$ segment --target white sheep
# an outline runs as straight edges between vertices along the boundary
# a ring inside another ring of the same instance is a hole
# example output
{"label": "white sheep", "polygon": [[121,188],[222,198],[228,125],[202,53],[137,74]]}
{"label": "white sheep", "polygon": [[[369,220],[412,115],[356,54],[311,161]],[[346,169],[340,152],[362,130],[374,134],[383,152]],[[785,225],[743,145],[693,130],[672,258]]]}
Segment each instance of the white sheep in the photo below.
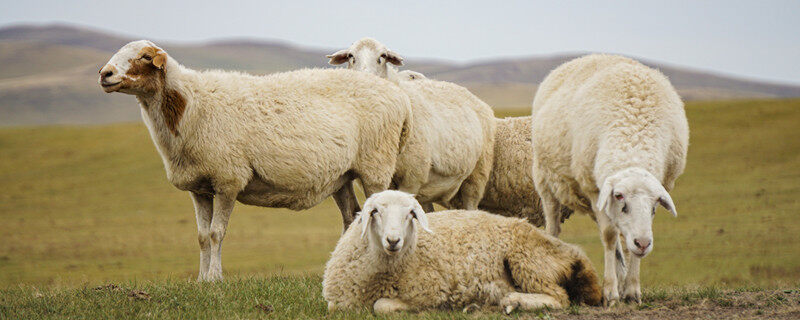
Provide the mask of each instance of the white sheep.
{"label": "white sheep", "polygon": [[[653,249],[652,223],[656,207],[660,204],[677,216],[675,206],[668,192],[684,169],[689,137],[688,125],[681,99],[664,75],[633,60],[619,56],[595,54],[572,60],[553,70],[540,85],[533,103],[533,173],[535,185],[541,196],[548,233],[557,236],[560,231],[558,205],[564,205],[578,212],[591,215],[598,224],[605,253],[604,296],[607,306],[619,301],[621,290],[626,301],[641,302],[639,275],[640,260]],[[622,234],[628,254],[627,272],[618,241]]]}
{"label": "white sheep", "polygon": [[[389,190],[372,195],[364,204],[364,208],[352,225],[340,239],[325,269],[323,279],[323,295],[331,311],[364,307],[372,307],[376,314],[399,311],[500,305],[507,314],[515,309],[530,310],[544,307],[557,308],[567,306],[570,302],[597,305],[601,302],[599,280],[588,258],[580,249],[543,233],[522,219],[509,218],[478,211],[453,210],[426,214],[412,195],[398,191]],[[419,227],[428,232],[416,232]]]}
{"label": "white sheep", "polygon": [[420,79],[427,79],[427,78],[424,74],[417,72],[409,70],[405,70],[397,72],[397,79],[402,81],[406,81]]}
{"label": "white sheep", "polygon": [[[395,81],[411,100],[414,127],[407,140],[406,152],[398,158],[398,168],[396,174],[397,189],[415,194],[426,210],[432,211],[432,202],[446,204],[458,192],[462,209],[476,209],[483,194],[493,161],[494,128],[494,114],[490,107],[463,87],[447,82],[431,80],[424,77],[416,78],[412,81],[399,81],[397,71],[388,64],[401,65],[403,58],[374,39],[364,37],[350,47],[328,56],[332,65],[347,63],[348,68],[373,74]],[[428,176],[414,177],[411,181],[425,180],[424,184],[418,186],[407,183],[408,169],[420,167],[430,167]],[[403,75],[404,78],[418,74],[409,72]]]}
{"label": "white sheep", "polygon": [[[493,167],[482,199],[479,205],[479,209],[504,216],[525,218],[531,223],[537,226],[544,226],[545,223],[540,199],[534,185],[531,168],[533,159],[531,141],[531,116],[496,119],[496,129]],[[561,217],[562,221],[569,217],[573,211],[563,207]],[[455,207],[459,207],[457,197],[450,201]]]}
{"label": "white sheep", "polygon": [[[368,194],[384,190],[390,185],[397,158],[411,119],[411,110],[407,96],[392,83],[374,76],[347,70],[305,70],[262,76],[254,76],[237,72],[192,70],[183,66],[150,41],[141,40],[129,43],[120,49],[100,71],[100,84],[105,92],[119,92],[135,95],[141,107],[142,117],[163,160],[168,180],[180,190],[190,191],[196,211],[200,248],[201,246],[199,280],[222,279],[221,246],[235,201],[264,207],[283,207],[295,210],[310,208],[333,194],[340,206],[357,211],[357,203],[350,201],[353,178],[359,178]],[[353,216],[342,210],[345,228]]]}
{"label": "white sheep", "polygon": [[403,58],[396,53],[390,50],[384,45],[376,40],[371,38],[365,37],[355,42],[347,49],[340,50],[327,56],[331,65],[348,64],[348,68],[373,74],[391,81],[396,82],[403,80],[407,80],[414,79],[416,75],[423,75],[413,71],[406,71],[400,72],[392,65],[399,66],[403,66]]}

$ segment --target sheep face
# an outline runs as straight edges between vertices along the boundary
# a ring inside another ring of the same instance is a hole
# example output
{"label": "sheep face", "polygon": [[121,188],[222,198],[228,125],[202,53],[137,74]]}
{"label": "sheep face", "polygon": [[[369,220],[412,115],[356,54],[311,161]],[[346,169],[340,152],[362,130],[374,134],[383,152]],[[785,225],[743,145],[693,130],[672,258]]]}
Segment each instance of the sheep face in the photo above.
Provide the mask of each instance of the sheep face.
{"label": "sheep face", "polygon": [[100,71],[99,83],[105,92],[120,92],[129,94],[142,95],[153,94],[162,88],[165,80],[164,68],[167,61],[167,53],[148,40],[141,40],[128,43],[117,52]]}
{"label": "sheep face", "polygon": [[607,178],[600,190],[597,203],[599,210],[608,216],[624,237],[628,248],[633,254],[641,258],[647,255],[653,248],[652,224],[657,205],[662,205],[675,216],[677,216],[673,202],[669,194],[654,176],[645,170],[637,168],[630,168],[621,171]]}
{"label": "sheep face", "polygon": [[361,238],[367,236],[369,244],[374,248],[382,251],[389,256],[394,256],[404,251],[412,250],[416,242],[416,227],[412,220],[416,219],[419,223],[421,228],[429,232],[427,216],[413,195],[399,191],[389,190],[374,194],[365,201],[364,208],[359,214],[362,228]]}
{"label": "sheep face", "polygon": [[396,54],[374,39],[368,38],[363,38],[353,44],[350,48],[342,50],[327,56],[330,60],[329,63],[333,65],[348,63],[348,69],[370,73],[386,79],[388,75],[387,67],[387,62],[398,66],[402,65],[403,58]]}

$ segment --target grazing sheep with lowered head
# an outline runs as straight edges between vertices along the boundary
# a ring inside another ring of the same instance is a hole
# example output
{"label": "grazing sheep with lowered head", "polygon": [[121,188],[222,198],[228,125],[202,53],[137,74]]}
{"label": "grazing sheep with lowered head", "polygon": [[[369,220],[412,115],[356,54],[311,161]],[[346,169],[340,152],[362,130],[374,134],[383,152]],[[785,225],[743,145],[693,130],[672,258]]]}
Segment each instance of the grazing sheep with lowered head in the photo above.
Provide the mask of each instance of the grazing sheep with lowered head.
{"label": "grazing sheep with lowered head", "polygon": [[[572,60],[553,70],[540,85],[533,103],[533,177],[542,201],[547,231],[556,237],[560,229],[559,206],[564,205],[578,212],[591,215],[597,221],[605,253],[604,296],[607,306],[619,301],[621,290],[625,300],[641,302],[639,275],[640,260],[653,249],[652,224],[656,209],[659,204],[677,216],[674,203],[668,192],[685,167],[689,133],[682,101],[664,74],[622,56],[594,54]],[[619,242],[621,233],[628,258],[623,257]]]}
{"label": "grazing sheep with lowered head", "polygon": [[[411,194],[389,190],[372,195],[364,204],[364,208],[354,223],[340,239],[326,266],[323,281],[323,294],[330,310],[372,307],[376,313],[444,308],[459,308],[474,305],[500,305],[507,314],[515,309],[530,310],[544,307],[561,308],[572,302],[596,305],[601,302],[601,294],[597,276],[589,260],[581,250],[543,233],[522,219],[509,218],[478,211],[451,210],[426,214]],[[427,232],[417,232],[420,227]]]}
{"label": "grazing sheep with lowered head", "polygon": [[99,82],[105,92],[119,92],[135,95],[141,107],[142,116],[165,166],[168,180],[179,189],[190,192],[195,207],[200,248],[200,280],[222,279],[221,246],[235,201],[265,207],[283,207],[295,210],[308,209],[333,194],[342,209],[345,229],[352,219],[351,211],[357,210],[357,203],[351,201],[352,179],[360,178],[367,194],[384,190],[390,185],[396,162],[412,114],[407,96],[392,83],[374,76],[347,70],[305,70],[262,76],[253,76],[237,72],[192,70],[181,65],[149,40],[133,41],[121,48],[100,71]]}
{"label": "grazing sheep with lowered head", "polygon": [[[398,158],[398,169],[395,177],[397,189],[415,194],[426,210],[433,211],[432,203],[437,202],[446,205],[458,191],[462,209],[476,209],[483,194],[493,161],[494,128],[494,115],[491,108],[463,87],[451,83],[423,78],[417,78],[412,81],[398,81],[397,71],[388,64],[401,65],[403,58],[374,39],[364,38],[357,41],[350,47],[328,56],[332,65],[348,63],[348,68],[374,74],[394,81],[410,97],[415,125],[407,140],[406,152]],[[417,181],[424,177],[426,182],[419,186],[409,184],[406,179],[408,169],[422,166],[430,168],[429,176],[411,179]]]}

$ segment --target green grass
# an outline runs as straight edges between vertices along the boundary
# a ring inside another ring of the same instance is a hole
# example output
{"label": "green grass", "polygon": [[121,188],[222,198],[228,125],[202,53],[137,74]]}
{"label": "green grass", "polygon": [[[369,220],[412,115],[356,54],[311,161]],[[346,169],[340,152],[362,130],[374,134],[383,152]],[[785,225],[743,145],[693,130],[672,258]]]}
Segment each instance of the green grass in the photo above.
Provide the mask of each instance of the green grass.
{"label": "green grass", "polygon": [[[44,312],[39,301],[21,293],[39,288],[46,299],[65,299],[70,295],[80,295],[86,299],[73,303],[137,303],[126,298],[106,298],[88,288],[109,282],[130,282],[155,295],[172,290],[196,290],[202,294],[216,286],[232,292],[218,299],[236,300],[234,286],[252,288],[241,308],[258,298],[276,303],[270,292],[290,281],[297,296],[318,289],[319,275],[341,231],[340,214],[331,200],[304,212],[236,205],[224,246],[223,265],[227,277],[257,280],[239,280],[216,285],[199,285],[185,282],[196,277],[198,256],[194,215],[188,195],[171,187],[166,180],[161,161],[143,124],[124,124],[115,126],[0,128],[0,207],[2,243],[0,247],[0,287],[9,288],[2,293],[5,311],[9,302]],[[642,280],[646,290],[659,287],[708,286],[726,288],[753,286],[770,288],[797,284],[800,277],[800,199],[800,100],[689,103],[687,109],[692,135],[687,169],[672,192],[680,215],[676,219],[660,210],[654,224],[655,251],[642,262]],[[562,239],[582,246],[602,273],[601,250],[595,224],[588,217],[576,216],[565,222]],[[317,294],[313,306],[291,305],[307,312],[321,312]],[[268,278],[272,275],[310,275],[310,278]],[[233,315],[228,307],[216,309],[220,318]],[[313,290],[300,288],[315,282]],[[525,115],[527,109],[508,114]],[[162,300],[158,308],[168,308]],[[259,314],[251,309],[245,315]]]}
{"label": "green grass", "polygon": [[[73,288],[25,286],[0,289],[0,318],[30,319],[63,318],[199,319],[264,318],[291,319],[417,319],[507,319],[497,307],[484,308],[467,314],[457,311],[436,310],[419,313],[403,313],[386,316],[373,315],[369,308],[364,308],[342,312],[328,313],[326,303],[321,295],[321,278],[318,274],[304,276],[236,277],[215,283],[201,283],[183,280],[135,281]],[[737,290],[721,289],[713,286],[692,288],[660,288],[645,290],[642,305],[620,305],[611,309],[572,305],[562,310],[541,309],[536,311],[511,313],[513,318],[539,319],[581,317],[628,318],[635,313],[644,318],[693,318],[702,315],[714,314],[718,318],[740,317],[749,314],[753,316],[765,315],[791,318],[800,313],[800,290],[763,290],[757,289]]]}

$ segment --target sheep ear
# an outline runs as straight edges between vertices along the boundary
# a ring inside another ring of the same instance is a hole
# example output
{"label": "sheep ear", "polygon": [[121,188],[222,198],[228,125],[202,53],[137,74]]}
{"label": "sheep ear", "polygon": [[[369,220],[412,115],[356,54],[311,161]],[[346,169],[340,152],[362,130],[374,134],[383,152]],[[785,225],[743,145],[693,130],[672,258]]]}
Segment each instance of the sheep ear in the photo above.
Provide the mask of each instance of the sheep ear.
{"label": "sheep ear", "polygon": [[366,235],[368,229],[372,219],[371,210],[373,209],[369,208],[370,209],[364,208],[365,209],[360,212],[359,213],[359,218],[362,225],[361,236],[359,237],[363,240]]}
{"label": "sheep ear", "polygon": [[598,194],[597,207],[600,212],[605,212],[613,192],[613,186],[610,178],[606,178],[606,179]]}
{"label": "sheep ear", "polygon": [[165,52],[161,51],[160,51],[153,57],[152,62],[152,64],[156,67],[162,70],[166,62],[167,56]]}
{"label": "sheep ear", "polygon": [[677,212],[673,201],[671,197],[668,192],[664,189],[662,193],[659,197],[658,199],[658,203],[666,209],[669,210],[674,217],[677,217]]}
{"label": "sheep ear", "polygon": [[398,66],[402,66],[403,64],[403,58],[399,55],[396,53],[392,51],[387,51],[386,54],[386,61],[393,64]]}
{"label": "sheep ear", "polygon": [[350,53],[348,49],[342,49],[344,50],[337,51],[337,52],[330,55],[325,56],[330,59],[329,64],[333,65],[337,65],[342,64],[348,61],[348,56]]}
{"label": "sheep ear", "polygon": [[414,208],[413,209],[414,216],[417,220],[424,231],[425,231],[432,234],[433,232],[430,228],[426,213],[424,211],[419,203],[416,203]]}

